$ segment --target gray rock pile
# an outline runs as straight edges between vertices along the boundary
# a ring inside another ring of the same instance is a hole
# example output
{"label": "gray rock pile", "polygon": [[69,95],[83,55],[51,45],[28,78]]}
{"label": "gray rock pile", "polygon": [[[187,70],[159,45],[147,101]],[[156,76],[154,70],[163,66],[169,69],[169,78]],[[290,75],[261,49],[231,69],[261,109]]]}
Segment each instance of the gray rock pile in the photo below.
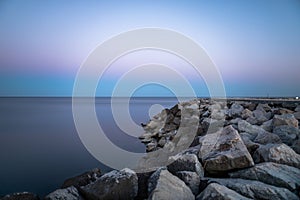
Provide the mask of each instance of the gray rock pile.
{"label": "gray rock pile", "polygon": [[[169,158],[172,162],[167,166],[162,166],[150,172],[138,173],[126,168],[122,170],[115,170],[103,175],[97,169],[72,178],[65,181],[61,188],[47,195],[45,199],[49,200],[68,199],[73,200],[130,199],[209,199],[229,200],[238,199],[284,199],[291,200],[300,198],[300,144],[299,119],[300,107],[297,102],[264,101],[220,100],[201,99],[178,104],[170,109],[165,109],[150,120],[147,124],[143,125],[145,132],[140,138],[141,142],[145,144],[147,152],[159,152],[163,148],[177,147],[179,137],[186,137],[184,141],[191,141],[184,149]],[[195,119],[197,125],[196,129],[188,127],[195,125]],[[30,194],[34,200],[35,195]],[[14,198],[4,197],[8,200]],[[195,134],[190,133],[195,130]]]}

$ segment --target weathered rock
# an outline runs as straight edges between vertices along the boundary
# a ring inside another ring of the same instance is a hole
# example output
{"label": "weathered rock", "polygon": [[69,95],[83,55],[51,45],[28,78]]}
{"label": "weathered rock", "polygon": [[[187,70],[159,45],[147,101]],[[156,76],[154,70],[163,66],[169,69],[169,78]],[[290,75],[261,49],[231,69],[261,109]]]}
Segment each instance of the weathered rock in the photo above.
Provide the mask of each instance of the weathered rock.
{"label": "weathered rock", "polygon": [[222,120],[218,120],[209,118],[204,118],[202,122],[202,126],[204,130],[205,133],[210,134],[208,133],[213,133],[219,130],[223,127],[224,122]]}
{"label": "weathered rock", "polygon": [[75,186],[77,189],[81,186],[84,186],[90,183],[95,181],[95,180],[101,176],[101,170],[97,168],[94,169],[88,172],[86,172],[82,174],[68,179],[64,181],[63,186],[62,184],[61,188],[66,188],[71,186]]}
{"label": "weathered rock", "polygon": [[258,147],[259,149],[259,144],[252,142],[253,139],[251,139],[252,137],[253,136],[245,132],[241,133],[240,134],[240,135],[244,143],[248,150],[248,151],[251,155],[255,152]]}
{"label": "weathered rock", "polygon": [[298,121],[294,116],[293,114],[286,114],[282,115],[275,115],[273,119],[273,127],[280,126],[284,125],[293,126],[296,128],[298,128]]}
{"label": "weathered rock", "polygon": [[194,172],[198,174],[198,176],[202,177],[204,176],[204,172],[203,168],[196,155],[192,154],[188,154],[180,155],[180,154],[170,158],[171,160],[175,160],[167,167],[170,172],[174,174],[179,171],[189,171]]}
{"label": "weathered rock", "polygon": [[252,116],[253,116],[252,110],[251,112],[250,110],[246,108],[246,110],[245,108],[241,114],[242,119],[244,119],[244,120]]}
{"label": "weathered rock", "polygon": [[275,115],[289,114],[293,114],[293,111],[290,110],[285,108],[277,108],[272,110]]}
{"label": "weathered rock", "polygon": [[211,117],[213,119],[220,120],[225,119],[225,112],[223,110],[219,111],[214,110],[213,112],[212,110]]}
{"label": "weathered rock", "polygon": [[292,145],[292,144],[298,136],[299,134],[299,129],[292,126],[284,125],[280,126],[278,126],[274,127],[273,133],[279,136],[282,141],[283,142],[288,145]]}
{"label": "weathered rock", "polygon": [[232,126],[228,126],[220,131],[212,134],[209,134],[201,138],[201,145],[199,153],[199,158],[201,158],[204,165],[205,170],[212,173],[220,171],[227,171],[233,169],[238,169],[248,167],[254,165],[252,158],[238,133]]}
{"label": "weathered rock", "polygon": [[300,154],[300,139],[298,139],[294,141],[291,147],[297,154]]}
{"label": "weathered rock", "polygon": [[138,178],[135,172],[129,169],[125,168],[125,169],[119,171],[115,170],[105,174],[99,178],[99,179],[92,183],[88,185],[81,187],[81,189],[83,193],[85,198],[92,200],[109,199],[132,199],[137,196],[138,190]]}
{"label": "weathered rock", "polygon": [[277,187],[257,181],[252,180],[238,179],[218,179],[214,178],[209,180],[211,183],[215,182],[217,183],[225,186],[232,190],[233,190],[246,197],[254,199],[263,199],[282,200],[282,199],[289,200],[298,200],[299,198],[293,193],[287,189],[285,188]]}
{"label": "weathered rock", "polygon": [[300,120],[300,112],[299,111],[294,113],[293,112],[294,117],[298,120]]}
{"label": "weathered rock", "polygon": [[233,103],[228,111],[229,116],[232,117],[237,117],[241,116],[242,113],[244,109],[243,106],[239,105],[241,104],[234,103],[234,105]]}
{"label": "weathered rock", "polygon": [[15,193],[7,195],[0,199],[3,200],[39,200],[39,197],[35,194],[27,192],[24,192],[20,193]]}
{"label": "weathered rock", "polygon": [[263,123],[269,120],[270,119],[266,117],[267,113],[263,110],[254,110],[253,113],[254,116],[257,121],[257,124],[261,125]]}
{"label": "weathered rock", "polygon": [[264,144],[278,144],[282,143],[282,142],[279,136],[275,134],[267,132],[268,131],[261,131],[261,133],[260,131],[256,137],[255,137],[254,141],[255,143]]}
{"label": "weathered rock", "polygon": [[282,164],[284,164],[295,167],[300,168],[300,155],[299,155],[293,151],[290,147],[284,144],[269,144],[265,145],[261,145],[255,152],[253,156],[255,163],[268,162],[272,162]]}
{"label": "weathered rock", "polygon": [[246,121],[251,124],[253,125],[257,125],[258,124],[258,120],[253,116],[251,116],[247,118]]}
{"label": "weathered rock", "polygon": [[176,176],[182,180],[191,190],[194,195],[200,194],[199,193],[200,177],[197,173],[189,171],[178,171],[177,173],[176,171]]}
{"label": "weathered rock", "polygon": [[153,173],[149,179],[148,183],[148,187],[149,199],[175,199],[190,200],[195,198],[192,192],[188,186],[181,180],[177,177],[173,175],[165,169],[159,169],[154,173]]}
{"label": "weathered rock", "polygon": [[300,110],[300,105],[297,105],[297,106],[294,111],[297,112],[299,112]]}
{"label": "weathered rock", "polygon": [[243,107],[249,109],[250,111],[254,111],[256,109],[257,105],[256,103],[250,102],[244,102],[243,105]]}
{"label": "weathered rock", "polygon": [[267,112],[273,111],[272,110],[272,108],[267,104],[261,104],[261,103],[257,105],[256,110],[261,110]]}
{"label": "weathered rock", "polygon": [[141,199],[147,199],[148,197],[148,181],[150,177],[153,173],[154,172],[144,172],[142,173],[137,173],[138,179],[138,193],[136,197],[134,198],[138,200]]}
{"label": "weathered rock", "polygon": [[62,200],[66,199],[67,200],[83,200],[83,199],[76,188],[74,186],[70,186],[72,187],[69,187],[62,189],[55,190],[55,191],[47,195],[44,199],[47,200]]}
{"label": "weathered rock", "polygon": [[282,107],[293,110],[296,109],[297,105],[298,107],[297,103],[291,102],[283,102],[282,105]]}
{"label": "weathered rock", "polygon": [[296,191],[300,189],[300,170],[296,168],[289,166],[270,162],[266,162],[264,163],[258,164],[253,167],[241,170],[234,172],[228,174],[232,178],[239,178],[246,179],[255,180],[279,187],[284,187],[292,191]]}
{"label": "weathered rock", "polygon": [[272,132],[273,130],[273,120],[271,120],[273,119],[269,120],[263,123],[260,127],[269,132]]}
{"label": "weathered rock", "polygon": [[205,190],[200,193],[196,198],[196,200],[212,200],[210,199],[219,200],[238,200],[236,199],[243,200],[248,200],[250,199],[246,197],[241,195],[238,193],[222,185],[216,183],[212,183],[208,185]]}
{"label": "weathered rock", "polygon": [[238,122],[238,128],[240,132],[246,132],[254,136],[255,137],[257,136],[259,132],[263,132],[266,131],[262,128],[258,126],[254,125],[251,124],[244,120],[242,120]]}

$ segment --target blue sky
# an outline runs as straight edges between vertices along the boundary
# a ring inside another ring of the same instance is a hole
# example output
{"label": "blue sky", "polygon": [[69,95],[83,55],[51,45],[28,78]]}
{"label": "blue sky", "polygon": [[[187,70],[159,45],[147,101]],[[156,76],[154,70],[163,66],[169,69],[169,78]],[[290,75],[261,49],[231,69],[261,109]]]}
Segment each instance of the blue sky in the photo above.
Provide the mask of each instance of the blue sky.
{"label": "blue sky", "polygon": [[[92,50],[96,48],[100,43],[119,33],[138,28],[149,27],[157,27],[175,30],[190,37],[203,47],[219,69],[225,84],[227,96],[300,96],[300,0],[278,0],[208,1],[156,1],[54,1],[33,1],[1,0],[0,5],[0,96],[71,96],[75,76],[80,66]],[[124,65],[135,59],[133,55],[124,61],[116,63],[104,76],[97,91],[98,96],[109,96],[114,85],[124,70],[120,70]],[[187,70],[190,66],[181,65],[177,58],[167,55],[159,56],[180,71],[191,83],[196,93],[200,96],[208,95],[205,83],[191,71]],[[135,93],[141,96],[167,96],[171,93],[166,88],[155,86],[146,86]],[[157,53],[142,52],[143,57],[159,57]]]}

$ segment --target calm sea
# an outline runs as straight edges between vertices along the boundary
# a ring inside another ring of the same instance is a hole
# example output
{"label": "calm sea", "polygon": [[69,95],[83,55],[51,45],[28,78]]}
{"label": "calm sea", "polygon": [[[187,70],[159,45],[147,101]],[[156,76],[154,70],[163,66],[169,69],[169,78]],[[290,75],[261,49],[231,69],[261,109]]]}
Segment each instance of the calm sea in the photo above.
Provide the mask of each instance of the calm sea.
{"label": "calm sea", "polygon": [[[85,148],[81,142],[75,128],[72,112],[72,98],[0,98],[0,196],[10,193],[25,191],[36,193],[43,196],[61,186],[65,179],[84,172],[96,167],[101,168],[103,172],[109,171],[110,168],[96,160]],[[105,132],[109,134],[110,140],[120,147],[124,149],[136,152],[145,152],[144,147],[137,138],[124,134],[115,123],[111,112],[110,98],[96,98],[96,106],[98,120]],[[171,107],[178,102],[176,98],[131,98],[129,108],[132,119],[138,124],[149,121],[149,108],[154,104],[160,104],[165,107]],[[122,99],[118,102],[122,105]]]}

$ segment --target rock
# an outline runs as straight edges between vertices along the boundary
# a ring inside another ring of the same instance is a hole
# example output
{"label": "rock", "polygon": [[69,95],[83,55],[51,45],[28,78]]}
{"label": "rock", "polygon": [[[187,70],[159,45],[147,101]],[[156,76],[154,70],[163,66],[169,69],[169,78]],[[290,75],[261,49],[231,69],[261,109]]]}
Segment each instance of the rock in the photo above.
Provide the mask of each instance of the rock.
{"label": "rock", "polygon": [[297,106],[294,111],[297,112],[299,112],[300,110],[300,105],[297,105]]}
{"label": "rock", "polygon": [[39,200],[39,197],[35,194],[27,192],[24,192],[20,193],[15,193],[7,195],[0,199],[3,200]]}
{"label": "rock", "polygon": [[251,140],[252,136],[251,135],[245,132],[241,133],[240,134],[240,135],[244,143],[248,150],[248,151],[251,155],[255,152],[258,147],[259,149],[259,144],[252,142],[252,138]]}
{"label": "rock", "polygon": [[283,102],[282,105],[283,108],[291,109],[292,110],[296,109],[297,105],[298,107],[297,103],[291,102]]}
{"label": "rock", "polygon": [[245,179],[256,180],[261,182],[279,187],[284,187],[292,191],[295,191],[300,189],[300,170],[296,168],[290,166],[269,162],[264,163],[258,164],[251,168],[241,170],[234,172],[228,174],[232,178],[240,178]]}
{"label": "rock", "polygon": [[242,113],[241,114],[242,119],[244,119],[244,120],[252,116],[253,116],[252,110],[251,112],[249,109],[244,109]]}
{"label": "rock", "polygon": [[213,119],[220,120],[225,119],[225,112],[223,110],[219,111],[214,110],[211,114],[211,118]]}
{"label": "rock", "polygon": [[204,191],[199,194],[196,198],[196,200],[209,200],[213,199],[218,200],[249,200],[249,198],[245,197],[234,191],[222,185],[216,183],[212,183],[208,185]]}
{"label": "rock", "polygon": [[229,124],[239,124],[237,123],[243,119],[240,118],[235,118],[231,120],[230,119]]}
{"label": "rock", "polygon": [[221,110],[221,105],[217,103],[215,103],[213,104],[209,106],[208,105],[208,109],[210,112],[219,111]]}
{"label": "rock", "polygon": [[148,187],[149,199],[175,199],[190,200],[195,198],[191,190],[190,189],[183,181],[166,170],[161,168],[151,175],[148,182]]}
{"label": "rock", "polygon": [[179,171],[178,173],[177,171],[175,175],[183,181],[191,190],[194,195],[200,194],[199,193],[200,177],[197,173],[189,171]]}
{"label": "rock", "polygon": [[243,105],[243,107],[249,109],[250,111],[254,111],[256,109],[257,105],[256,103],[250,102],[244,102]]}
{"label": "rock", "polygon": [[253,156],[255,163],[268,162],[272,162],[282,164],[284,164],[295,167],[300,168],[300,155],[299,155],[293,151],[290,147],[284,144],[269,144],[265,145],[261,145],[255,152]]}
{"label": "rock", "polygon": [[298,137],[299,133],[299,129],[292,126],[284,125],[280,126],[278,126],[274,127],[273,133],[279,136],[282,141],[283,142],[288,145],[290,146],[295,140]]}
{"label": "rock", "polygon": [[258,120],[253,116],[251,116],[247,118],[246,121],[251,124],[253,125],[257,125],[258,124]]}
{"label": "rock", "polygon": [[226,127],[220,131],[212,134],[209,134],[201,138],[201,145],[199,153],[199,157],[203,161],[205,170],[211,173],[230,170],[234,169],[238,169],[253,166],[254,164],[252,158],[237,131],[230,125]]}
{"label": "rock", "polygon": [[272,118],[271,120],[269,120],[263,123],[260,127],[269,132],[272,132],[273,130],[273,125],[272,127],[273,122]]}
{"label": "rock", "polygon": [[70,200],[83,200],[83,199],[80,195],[77,189],[73,186],[69,187],[62,189],[55,190],[55,191],[47,195],[44,199],[47,200],[65,200],[63,199]]}
{"label": "rock", "polygon": [[239,105],[241,104],[234,103],[234,105],[233,103],[228,111],[229,116],[232,117],[237,117],[241,116],[242,113],[244,109],[243,106]]}
{"label": "rock", "polygon": [[263,132],[266,131],[262,128],[258,126],[254,125],[251,124],[244,120],[242,120],[238,122],[238,130],[241,132],[246,132],[252,135],[254,136],[252,137],[256,137],[257,136],[259,132]]}
{"label": "rock", "polygon": [[257,121],[257,124],[261,125],[263,123],[269,120],[266,116],[266,112],[263,110],[264,111],[260,110],[254,110],[253,113],[254,116]]}
{"label": "rock", "polygon": [[293,114],[293,111],[290,110],[285,108],[277,108],[272,110],[275,115],[289,114]]}
{"label": "rock", "polygon": [[99,179],[92,183],[88,185],[81,187],[82,192],[85,198],[90,200],[111,199],[132,199],[136,197],[138,192],[138,178],[135,172],[129,169],[125,168],[125,169],[119,171],[115,170],[105,174],[99,178]]}
{"label": "rock", "polygon": [[294,113],[293,112],[294,117],[298,120],[300,120],[300,112],[299,111]]}
{"label": "rock", "polygon": [[68,179],[64,181],[63,186],[62,184],[61,188],[66,188],[71,186],[75,186],[77,189],[81,186],[84,186],[90,183],[95,181],[95,180],[101,176],[101,170],[97,168],[94,169],[88,172],[86,172],[82,174]]}
{"label": "rock", "polygon": [[257,105],[256,110],[260,110],[265,112],[269,112],[273,110],[272,109],[268,104],[261,104],[261,103]]}
{"label": "rock", "polygon": [[215,178],[210,180],[211,183],[215,182],[217,183],[225,186],[232,190],[233,190],[246,197],[254,199],[263,199],[282,200],[282,199],[289,200],[298,200],[299,198],[293,193],[287,189],[285,188],[277,187],[270,185],[257,181],[241,179],[217,179]]}
{"label": "rock", "polygon": [[202,126],[204,130],[207,134],[216,132],[216,131],[220,130],[223,126],[224,122],[221,120],[217,120],[209,118],[204,118],[202,122]]}
{"label": "rock", "polygon": [[143,173],[137,173],[138,179],[138,193],[135,199],[147,199],[148,197],[148,181],[150,177],[153,173],[154,172],[145,172]]}
{"label": "rock", "polygon": [[300,139],[298,139],[294,141],[291,147],[297,154],[300,154]]}
{"label": "rock", "polygon": [[282,142],[279,136],[275,134],[267,132],[268,131],[262,131],[260,132],[259,132],[257,136],[255,138],[253,142],[261,144],[278,144],[282,143]]}
{"label": "rock", "polygon": [[194,172],[198,174],[198,176],[202,177],[204,176],[204,172],[203,168],[196,155],[192,154],[186,154],[182,155],[177,155],[170,158],[171,160],[175,160],[167,167],[170,172],[174,174],[179,171],[189,171]]}
{"label": "rock", "polygon": [[293,127],[298,128],[298,120],[293,116],[295,115],[289,114],[286,114],[282,115],[275,115],[273,119],[273,127],[284,125],[295,126]]}

